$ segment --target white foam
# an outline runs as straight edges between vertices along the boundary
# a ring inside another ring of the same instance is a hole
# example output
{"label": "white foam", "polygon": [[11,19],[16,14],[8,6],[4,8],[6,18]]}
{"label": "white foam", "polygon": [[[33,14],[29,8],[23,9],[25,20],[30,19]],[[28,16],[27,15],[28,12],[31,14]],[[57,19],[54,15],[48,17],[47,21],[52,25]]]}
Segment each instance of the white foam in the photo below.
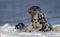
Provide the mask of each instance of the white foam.
{"label": "white foam", "polygon": [[53,25],[53,28],[57,27],[55,26],[60,26],[60,24],[56,24],[58,25]]}
{"label": "white foam", "polygon": [[[14,29],[14,26],[9,26],[8,22],[7,24],[4,25],[0,27],[0,37],[60,37],[60,32],[56,32],[52,31],[53,32],[47,32],[43,33],[43,32],[38,33],[34,32],[30,33],[22,32],[22,33],[17,31],[17,30]],[[59,24],[58,23],[58,25],[59,25]],[[55,26],[56,26],[56,25],[55,24]]]}

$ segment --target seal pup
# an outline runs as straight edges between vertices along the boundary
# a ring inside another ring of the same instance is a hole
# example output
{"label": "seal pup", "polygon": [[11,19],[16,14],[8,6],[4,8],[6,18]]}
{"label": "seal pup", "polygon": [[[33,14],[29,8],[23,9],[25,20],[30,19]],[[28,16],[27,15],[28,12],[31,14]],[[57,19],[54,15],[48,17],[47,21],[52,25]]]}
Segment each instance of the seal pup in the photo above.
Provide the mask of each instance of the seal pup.
{"label": "seal pup", "polygon": [[40,7],[38,6],[33,6],[28,9],[28,13],[32,16],[31,21],[28,27],[27,28],[27,32],[32,32],[36,31],[39,32],[37,31],[45,32],[53,30],[52,29],[51,25],[49,24],[45,17],[44,13],[42,12]]}

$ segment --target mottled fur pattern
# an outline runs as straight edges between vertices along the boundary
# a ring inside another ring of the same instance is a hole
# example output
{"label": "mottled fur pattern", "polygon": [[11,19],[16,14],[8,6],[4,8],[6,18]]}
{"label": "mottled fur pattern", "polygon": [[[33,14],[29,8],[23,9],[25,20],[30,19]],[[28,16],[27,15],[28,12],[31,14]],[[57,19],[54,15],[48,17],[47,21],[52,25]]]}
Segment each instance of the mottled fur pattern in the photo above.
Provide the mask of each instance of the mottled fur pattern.
{"label": "mottled fur pattern", "polygon": [[31,14],[32,18],[31,19],[30,25],[26,27],[25,27],[23,23],[19,23],[19,24],[15,26],[15,28],[20,30],[22,32],[35,32],[33,31],[38,32],[45,32],[53,30],[52,29],[52,28],[48,22],[45,18],[44,14],[41,10],[40,7],[36,6],[32,6],[32,7],[28,9],[28,13]]}
{"label": "mottled fur pattern", "polygon": [[[38,6],[34,6],[34,7],[30,8],[30,11],[31,11],[30,13],[31,13],[32,17],[30,25],[28,26],[27,32],[33,32],[33,31],[42,31],[42,32],[46,32],[52,30],[52,27],[50,27],[49,23],[46,20],[44,14]],[[36,13],[33,17],[32,12],[35,12]],[[32,10],[32,11],[31,10]]]}
{"label": "mottled fur pattern", "polygon": [[26,32],[26,28],[24,24],[22,23],[17,23],[19,24],[15,25],[15,29],[19,30],[21,32]]}

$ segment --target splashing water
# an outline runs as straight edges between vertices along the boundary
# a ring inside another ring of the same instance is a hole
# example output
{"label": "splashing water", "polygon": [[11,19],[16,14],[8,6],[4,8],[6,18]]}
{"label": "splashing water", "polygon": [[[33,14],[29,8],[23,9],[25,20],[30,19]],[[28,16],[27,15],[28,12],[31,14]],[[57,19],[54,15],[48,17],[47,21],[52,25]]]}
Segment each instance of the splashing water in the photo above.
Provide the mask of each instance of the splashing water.
{"label": "splashing water", "polygon": [[[55,31],[47,32],[39,32],[41,33],[32,32],[32,33],[20,32],[14,29],[16,27],[12,26],[9,26],[8,22],[6,25],[5,23],[5,25],[0,27],[0,37],[60,37],[60,32],[53,32]],[[53,27],[60,26],[59,24],[57,25],[56,26],[54,25]]]}

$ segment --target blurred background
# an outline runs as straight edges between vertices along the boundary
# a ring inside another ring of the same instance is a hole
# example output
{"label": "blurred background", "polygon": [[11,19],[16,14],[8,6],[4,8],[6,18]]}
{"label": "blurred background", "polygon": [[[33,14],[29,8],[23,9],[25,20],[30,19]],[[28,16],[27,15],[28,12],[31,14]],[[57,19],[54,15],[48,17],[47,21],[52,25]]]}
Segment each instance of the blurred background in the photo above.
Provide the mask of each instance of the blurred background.
{"label": "blurred background", "polygon": [[45,16],[50,24],[53,25],[60,24],[60,0],[0,0],[0,26],[5,25],[3,24],[8,23],[12,26],[13,25],[19,24],[17,23],[22,22],[26,25],[29,25],[31,18],[31,17],[27,12],[28,8],[30,8],[32,6],[39,6],[42,10],[43,13],[44,11]]}

